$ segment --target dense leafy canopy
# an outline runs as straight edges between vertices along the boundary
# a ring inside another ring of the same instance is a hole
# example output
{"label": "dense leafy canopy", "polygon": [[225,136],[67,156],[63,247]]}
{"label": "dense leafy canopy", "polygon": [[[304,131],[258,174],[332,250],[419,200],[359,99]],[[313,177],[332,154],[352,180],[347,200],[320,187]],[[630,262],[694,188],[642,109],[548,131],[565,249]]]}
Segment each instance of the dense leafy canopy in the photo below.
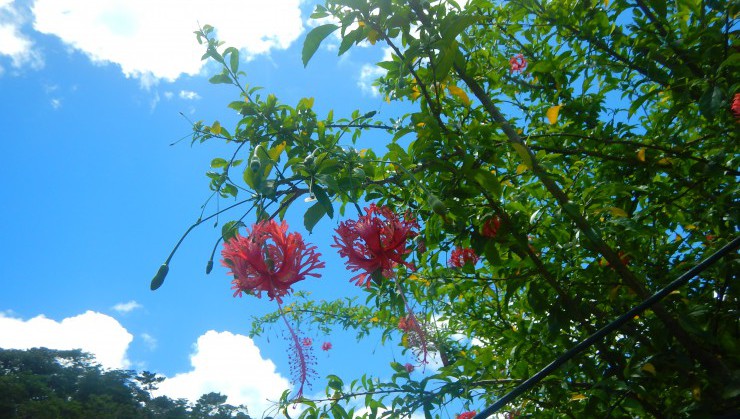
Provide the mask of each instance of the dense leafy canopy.
{"label": "dense leafy canopy", "polygon": [[[332,218],[354,219],[370,201],[416,219],[421,227],[406,258],[416,269],[397,263],[395,277],[377,276],[369,284],[366,304],[353,300],[315,301],[300,293],[286,309],[288,315],[326,327],[354,328],[361,339],[374,329],[395,336],[413,353],[436,353],[443,365],[417,381],[399,364],[392,379],[328,377],[327,400],[302,400],[306,416],[347,417],[362,403],[373,417],[423,412],[429,416],[452,416],[445,406],[453,400],[471,410],[487,405],[579,341],[665,285],[738,233],[738,118],[730,108],[738,86],[737,2],[680,0],[563,0],[469,1],[463,9],[451,1],[345,0],[318,6],[313,17],[330,21],[308,33],[302,57],[305,65],[331,33],[341,34],[340,55],[361,42],[390,49],[392,59],[376,64],[386,72],[375,83],[386,101],[413,103],[415,111],[392,120],[379,120],[374,111],[355,111],[348,115],[316,115],[311,97],[291,106],[244,84],[236,49],[222,48],[208,25],[196,34],[207,49],[205,56],[224,65],[210,81],[237,86],[241,97],[228,106],[242,117],[233,127],[196,122],[193,141],[221,140],[233,144],[233,155],[213,159],[209,176],[215,196],[236,199],[237,218],[222,229],[226,241],[247,217],[280,219],[296,200],[310,197],[316,200],[303,216],[308,231]],[[733,254],[541,383],[507,408],[512,413],[575,417],[700,417],[726,413],[740,404],[740,293],[737,282],[738,258]],[[351,146],[364,134],[383,137],[386,148],[356,150]],[[412,309],[423,330],[424,340],[397,327]],[[453,251],[481,257],[475,263],[448,262]],[[255,321],[254,334],[279,318],[277,314]]]}
{"label": "dense leafy canopy", "polygon": [[0,349],[0,417],[9,419],[22,418],[44,419],[48,418],[83,419],[131,418],[202,419],[228,419],[232,418],[249,419],[244,406],[233,406],[225,403],[227,398],[219,393],[204,394],[194,405],[183,399],[174,400],[165,396],[151,397],[151,393],[164,378],[148,371],[139,373],[129,370],[105,370],[95,363],[94,357],[79,350],[52,350],[44,348],[36,348],[28,350],[12,350]]}

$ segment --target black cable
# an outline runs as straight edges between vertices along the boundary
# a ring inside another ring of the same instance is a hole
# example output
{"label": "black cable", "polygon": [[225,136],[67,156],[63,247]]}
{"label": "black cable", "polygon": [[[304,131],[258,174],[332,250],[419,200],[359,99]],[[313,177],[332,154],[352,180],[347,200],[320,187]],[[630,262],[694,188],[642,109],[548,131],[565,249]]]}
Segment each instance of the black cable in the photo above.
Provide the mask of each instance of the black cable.
{"label": "black cable", "polygon": [[675,280],[632,309],[597,331],[577,345],[566,352],[541,370],[495,402],[494,404],[477,414],[473,419],[486,419],[517,397],[530,389],[540,381],[578,354],[591,346],[596,342],[623,325],[645,310],[688,282],[692,278],[732,251],[737,249],[740,244],[740,235]]}

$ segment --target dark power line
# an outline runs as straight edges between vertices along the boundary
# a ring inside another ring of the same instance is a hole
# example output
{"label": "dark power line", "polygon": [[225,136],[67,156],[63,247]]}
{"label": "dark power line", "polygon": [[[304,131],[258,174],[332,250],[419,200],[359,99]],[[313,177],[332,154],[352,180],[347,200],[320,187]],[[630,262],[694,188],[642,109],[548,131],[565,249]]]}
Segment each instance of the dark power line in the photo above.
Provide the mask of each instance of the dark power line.
{"label": "dark power line", "polygon": [[540,381],[571,359],[632,319],[677,289],[684,285],[691,279],[729,253],[737,249],[740,245],[740,235],[675,280],[632,309],[597,331],[577,345],[569,350],[542,369],[537,373],[497,400],[494,404],[477,414],[473,419],[485,419],[534,386]]}

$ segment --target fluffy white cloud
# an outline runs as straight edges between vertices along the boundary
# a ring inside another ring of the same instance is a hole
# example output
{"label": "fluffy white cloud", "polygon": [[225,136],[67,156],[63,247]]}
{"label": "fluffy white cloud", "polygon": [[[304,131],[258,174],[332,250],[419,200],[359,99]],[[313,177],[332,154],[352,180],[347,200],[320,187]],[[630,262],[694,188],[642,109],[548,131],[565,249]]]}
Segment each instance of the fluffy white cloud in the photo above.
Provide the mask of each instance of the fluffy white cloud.
{"label": "fluffy white cloud", "polygon": [[200,97],[197,93],[193,91],[182,90],[179,92],[179,96],[181,99],[190,100],[195,100],[200,99]]}
{"label": "fluffy white cloud", "polygon": [[137,302],[133,300],[125,303],[120,303],[113,306],[112,309],[120,313],[125,314],[137,309],[142,308],[143,306]]}
{"label": "fluffy white cloud", "polygon": [[34,28],[40,32],[57,36],[65,43],[84,53],[95,62],[118,64],[126,76],[139,78],[144,86],[151,85],[159,79],[173,80],[183,74],[193,75],[198,73],[204,64],[199,60],[204,50],[197,42],[193,33],[199,23],[216,27],[219,39],[241,50],[241,55],[247,59],[274,49],[286,49],[303,31],[299,0],[156,0],[36,0],[32,10],[35,17]]}
{"label": "fluffy white cloud", "polygon": [[21,25],[25,24],[26,18],[18,9],[13,6],[13,0],[0,0],[0,55],[9,56],[13,67],[19,68],[25,65],[29,65],[34,68],[43,66],[43,61],[40,55],[34,48],[33,42],[26,36],[21,33]]}
{"label": "fluffy white cloud", "polygon": [[192,370],[167,379],[160,384],[157,394],[164,394],[172,398],[187,398],[195,402],[203,393],[218,392],[228,396],[227,402],[233,405],[244,404],[248,406],[251,415],[259,415],[272,405],[266,400],[277,400],[283,391],[290,387],[289,381],[277,373],[273,362],[263,358],[259,350],[252,340],[245,336],[228,332],[218,332],[211,330],[200,336],[191,355]]}
{"label": "fluffy white cloud", "polygon": [[49,319],[42,315],[26,320],[10,317],[0,312],[0,347],[10,349],[27,349],[37,347],[44,347],[61,350],[78,349],[91,353],[101,365],[107,368],[126,368],[131,364],[126,357],[126,352],[133,337],[118,321],[107,315],[92,311],[88,311],[83,314],[77,316],[66,318],[59,322]]}

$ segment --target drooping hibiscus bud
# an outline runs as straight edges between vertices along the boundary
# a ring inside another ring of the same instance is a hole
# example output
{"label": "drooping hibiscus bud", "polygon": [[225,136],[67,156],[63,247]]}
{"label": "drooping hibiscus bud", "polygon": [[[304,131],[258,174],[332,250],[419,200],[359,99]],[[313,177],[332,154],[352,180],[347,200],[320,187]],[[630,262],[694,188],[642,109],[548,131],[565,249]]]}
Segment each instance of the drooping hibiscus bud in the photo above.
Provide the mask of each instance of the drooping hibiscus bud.
{"label": "drooping hibiscus bud", "polygon": [[447,208],[443,202],[434,194],[428,194],[427,202],[433,211],[437,214],[444,216],[447,212]]}
{"label": "drooping hibiscus bud", "polygon": [[207,263],[206,270],[206,275],[210,274],[212,270],[213,266],[213,260],[209,260]]}
{"label": "drooping hibiscus bud", "polygon": [[261,165],[261,160],[258,153],[262,152],[264,153],[263,149],[261,145],[257,145],[255,148],[252,158],[250,160],[250,169],[255,173],[260,169]]}
{"label": "drooping hibiscus bud", "polygon": [[168,273],[169,269],[168,264],[164,262],[160,267],[151,282],[150,289],[155,290],[159,288],[163,283]]}

